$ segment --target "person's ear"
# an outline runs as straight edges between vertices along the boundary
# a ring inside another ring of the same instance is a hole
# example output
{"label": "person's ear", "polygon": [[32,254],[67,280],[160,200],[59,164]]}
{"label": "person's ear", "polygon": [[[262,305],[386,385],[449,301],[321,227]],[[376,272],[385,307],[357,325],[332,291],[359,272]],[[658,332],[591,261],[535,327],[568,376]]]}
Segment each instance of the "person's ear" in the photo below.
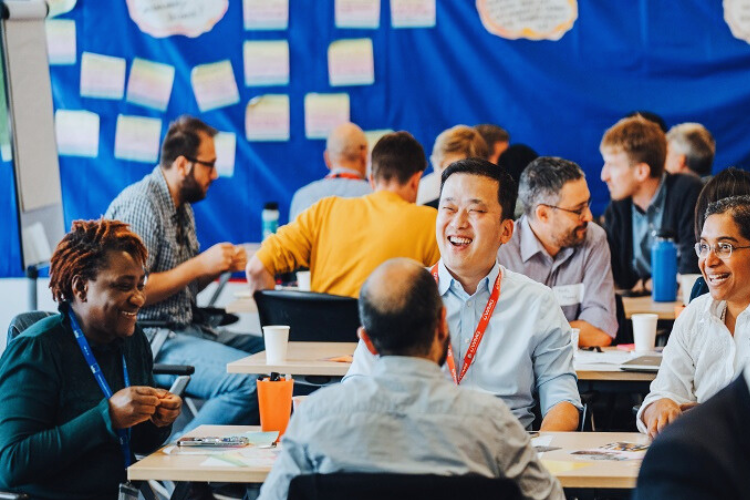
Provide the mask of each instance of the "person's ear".
{"label": "person's ear", "polygon": [[331,170],[332,166],[331,160],[327,150],[325,150],[323,154],[325,166],[330,170]]}
{"label": "person's ear", "polygon": [[71,285],[74,297],[79,302],[86,302],[87,298],[88,285],[86,280],[85,280],[79,275],[75,275],[72,280]]}
{"label": "person's ear", "polygon": [[357,331],[358,337],[363,341],[369,352],[375,355],[379,354],[373,343],[371,339],[364,328],[364,327],[360,326]]}
{"label": "person's ear", "polygon": [[504,244],[508,243],[511,239],[514,231],[515,223],[510,217],[501,221],[500,243]]}
{"label": "person's ear", "polygon": [[191,171],[192,167],[192,163],[185,156],[181,155],[174,160],[172,165],[172,169],[181,175],[179,177],[185,177],[189,175]]}
{"label": "person's ear", "polygon": [[413,175],[410,180],[410,187],[414,189],[414,190],[418,190],[423,171],[419,171],[414,174]]}
{"label": "person's ear", "polygon": [[651,169],[649,165],[643,162],[637,164],[633,167],[635,170],[635,177],[639,182],[643,182],[651,176]]}
{"label": "person's ear", "polygon": [[545,205],[540,204],[535,207],[534,214],[536,219],[541,222],[548,222],[549,216],[550,208]]}

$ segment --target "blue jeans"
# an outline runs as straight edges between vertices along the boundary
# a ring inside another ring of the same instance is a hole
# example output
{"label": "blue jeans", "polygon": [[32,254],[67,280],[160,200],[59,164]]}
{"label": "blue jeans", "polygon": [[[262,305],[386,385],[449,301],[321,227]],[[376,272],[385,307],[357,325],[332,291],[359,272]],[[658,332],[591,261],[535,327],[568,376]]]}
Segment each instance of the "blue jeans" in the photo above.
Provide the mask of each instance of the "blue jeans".
{"label": "blue jeans", "polygon": [[[259,337],[222,331],[216,341],[204,338],[199,329],[189,327],[184,331],[178,332],[166,340],[156,356],[155,363],[190,365],[195,366],[195,372],[185,392],[187,396],[206,400],[196,417],[182,430],[183,434],[203,424],[248,425],[260,423],[256,390],[256,375],[227,374],[227,364],[256,352],[263,350],[263,340]],[[155,377],[157,385],[161,387],[169,387],[176,377],[172,375],[159,375]]]}

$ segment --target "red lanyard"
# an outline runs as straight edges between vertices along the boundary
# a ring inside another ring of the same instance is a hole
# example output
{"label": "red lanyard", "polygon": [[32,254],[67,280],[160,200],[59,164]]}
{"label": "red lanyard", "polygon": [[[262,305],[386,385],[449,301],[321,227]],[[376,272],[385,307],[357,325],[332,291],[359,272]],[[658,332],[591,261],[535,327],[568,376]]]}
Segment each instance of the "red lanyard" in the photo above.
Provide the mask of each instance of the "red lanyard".
{"label": "red lanyard", "polygon": [[[456,385],[460,384],[474,359],[480,343],[482,339],[499,298],[501,289],[501,282],[502,272],[499,273],[495,283],[494,287],[479,323],[475,331],[464,359],[463,365],[459,374],[457,376],[455,361],[451,346],[448,347],[447,364]],[[438,281],[438,264],[435,264],[431,272],[437,284]]]}
{"label": "red lanyard", "polygon": [[339,178],[355,180],[364,180],[362,177],[356,174],[347,172],[341,172],[339,173],[330,173],[324,178],[329,179],[335,179]]}

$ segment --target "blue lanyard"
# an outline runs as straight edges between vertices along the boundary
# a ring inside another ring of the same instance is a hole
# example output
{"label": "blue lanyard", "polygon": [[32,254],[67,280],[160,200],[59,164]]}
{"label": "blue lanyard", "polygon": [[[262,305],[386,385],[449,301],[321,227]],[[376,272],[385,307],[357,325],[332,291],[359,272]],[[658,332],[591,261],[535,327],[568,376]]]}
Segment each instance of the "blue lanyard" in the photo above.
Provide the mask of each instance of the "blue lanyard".
{"label": "blue lanyard", "polygon": [[[75,315],[70,309],[69,316],[74,334],[81,351],[99,386],[107,399],[112,397],[113,393],[108,383],[104,377],[100,367],[94,356],[89,344],[76,320]],[[130,438],[129,430],[121,429],[116,429],[124,456],[126,469],[131,465]],[[129,387],[130,383],[126,365],[125,357],[123,352],[122,361],[125,387]]]}

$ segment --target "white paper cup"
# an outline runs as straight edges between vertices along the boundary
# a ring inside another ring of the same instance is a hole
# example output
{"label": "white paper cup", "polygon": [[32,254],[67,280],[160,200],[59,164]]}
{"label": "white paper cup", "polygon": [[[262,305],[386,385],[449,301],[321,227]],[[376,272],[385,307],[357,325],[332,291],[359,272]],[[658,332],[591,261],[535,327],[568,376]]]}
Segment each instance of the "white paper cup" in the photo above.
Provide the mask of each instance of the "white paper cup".
{"label": "white paper cup", "polygon": [[575,357],[578,351],[579,347],[580,328],[571,328],[571,342],[573,349],[574,355]]}
{"label": "white paper cup", "polygon": [[287,350],[290,326],[276,325],[272,326],[263,326],[263,335],[265,347],[266,359],[266,364],[278,364],[286,361]]}
{"label": "white paper cup", "polygon": [[686,307],[689,302],[691,293],[694,285],[696,281],[702,274],[681,274],[680,277],[680,285],[682,296],[683,303]]}
{"label": "white paper cup", "polygon": [[642,352],[653,351],[655,347],[656,330],[658,318],[658,314],[632,314],[633,331],[635,346],[635,351]]}
{"label": "white paper cup", "polygon": [[311,275],[310,271],[298,271],[296,274],[297,278],[297,282],[299,290],[304,291],[311,291]]}

